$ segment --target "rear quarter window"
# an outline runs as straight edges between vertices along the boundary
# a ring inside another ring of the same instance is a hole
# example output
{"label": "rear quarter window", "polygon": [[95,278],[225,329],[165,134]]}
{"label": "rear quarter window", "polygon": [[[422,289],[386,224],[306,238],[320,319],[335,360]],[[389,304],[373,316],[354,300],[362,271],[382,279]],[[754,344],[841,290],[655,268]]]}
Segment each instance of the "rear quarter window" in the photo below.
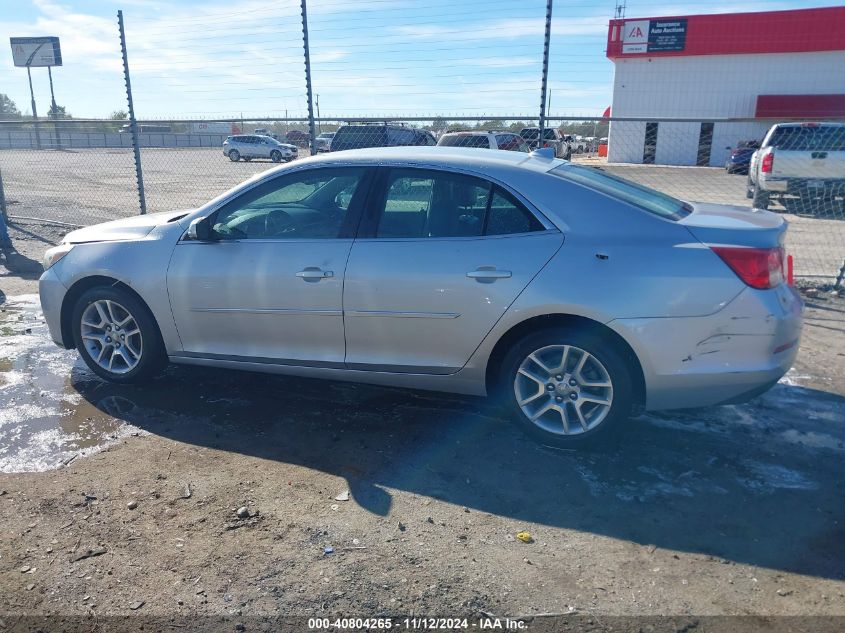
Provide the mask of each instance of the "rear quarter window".
{"label": "rear quarter window", "polygon": [[688,216],[692,210],[691,206],[685,202],[663,193],[610,174],[598,168],[575,165],[570,163],[553,168],[548,173],[588,188],[634,206],[665,219],[676,221]]}

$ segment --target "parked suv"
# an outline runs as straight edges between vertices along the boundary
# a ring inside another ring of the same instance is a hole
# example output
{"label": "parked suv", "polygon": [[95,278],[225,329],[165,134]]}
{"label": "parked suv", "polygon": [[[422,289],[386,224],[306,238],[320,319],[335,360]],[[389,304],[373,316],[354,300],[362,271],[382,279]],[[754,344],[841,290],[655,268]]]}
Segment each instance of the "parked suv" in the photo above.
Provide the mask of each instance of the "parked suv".
{"label": "parked suv", "polygon": [[845,197],[845,123],[823,122],[804,122],[800,123],[782,123],[774,125],[764,137],[761,148],[754,153],[750,161],[747,185],[747,197],[752,199],[754,208],[767,209],[772,198],[778,198],[790,211],[794,207],[803,212],[817,212],[834,203],[835,199]]}
{"label": "parked suv", "polygon": [[223,152],[231,161],[236,162],[242,159],[247,162],[255,158],[267,158],[275,162],[290,161],[298,157],[298,150],[296,146],[280,142],[268,136],[260,135],[234,135],[227,137],[223,144]]}
{"label": "parked suv", "polygon": [[336,151],[374,147],[407,146],[415,146],[436,145],[436,141],[431,132],[398,124],[356,124],[340,126],[331,141],[330,151]]}
{"label": "parked suv", "polygon": [[495,131],[462,131],[443,134],[438,141],[437,146],[444,146],[484,148],[512,151],[530,152],[529,147],[521,136],[511,132]]}
{"label": "parked suv", "polygon": [[538,142],[539,136],[539,127],[528,127],[521,130],[520,135],[532,150],[540,147],[544,148],[551,147],[555,149],[555,157],[570,160],[572,152],[572,146],[565,139],[557,129],[551,128],[544,128],[543,139],[542,145]]}

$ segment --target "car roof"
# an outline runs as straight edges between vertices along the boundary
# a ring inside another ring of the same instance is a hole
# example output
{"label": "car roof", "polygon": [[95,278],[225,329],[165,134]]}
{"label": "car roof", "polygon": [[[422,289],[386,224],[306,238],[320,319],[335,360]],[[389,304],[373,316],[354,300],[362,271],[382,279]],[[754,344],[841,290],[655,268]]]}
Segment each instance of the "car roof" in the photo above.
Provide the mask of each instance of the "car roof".
{"label": "car roof", "polygon": [[553,168],[566,163],[566,161],[548,158],[531,153],[515,152],[492,152],[488,149],[445,146],[402,146],[398,147],[380,147],[341,151],[310,157],[298,163],[309,163],[315,165],[319,163],[332,164],[353,164],[387,166],[419,166],[482,172],[487,170],[500,172],[528,170],[538,172],[546,172]]}
{"label": "car roof", "polygon": [[487,136],[496,132],[491,131],[471,130],[458,131],[446,132],[440,137],[446,136],[469,135],[480,135]]}

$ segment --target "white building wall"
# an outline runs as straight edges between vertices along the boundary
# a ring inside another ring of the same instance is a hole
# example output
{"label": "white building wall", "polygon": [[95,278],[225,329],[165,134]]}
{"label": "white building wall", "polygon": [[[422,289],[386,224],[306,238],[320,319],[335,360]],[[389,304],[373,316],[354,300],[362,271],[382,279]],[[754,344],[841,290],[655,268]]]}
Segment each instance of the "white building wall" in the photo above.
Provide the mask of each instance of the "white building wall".
{"label": "white building wall", "polygon": [[[612,117],[677,118],[712,119],[755,116],[757,96],[767,94],[845,94],[845,51],[805,53],[621,58],[615,60],[614,92],[612,106]],[[698,125],[666,128],[667,123],[661,123],[658,131],[657,162],[665,158],[668,164],[694,164],[698,145]],[[611,126],[608,158],[610,162],[641,162],[645,126],[617,123]],[[764,131],[756,123],[750,128],[741,128],[742,123],[715,125],[711,165],[723,165],[729,152],[723,148],[745,138],[761,138]],[[639,150],[635,147],[639,133]]]}

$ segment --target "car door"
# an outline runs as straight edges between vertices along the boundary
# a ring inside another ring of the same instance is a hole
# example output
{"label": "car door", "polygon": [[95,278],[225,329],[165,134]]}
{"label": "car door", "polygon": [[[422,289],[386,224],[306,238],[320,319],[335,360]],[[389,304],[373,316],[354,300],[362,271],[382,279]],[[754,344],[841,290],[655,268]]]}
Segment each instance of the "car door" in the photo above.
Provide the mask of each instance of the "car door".
{"label": "car door", "polygon": [[278,149],[278,147],[268,139],[259,137],[256,147],[257,148],[256,155],[262,158],[269,158],[272,150],[274,149]]}
{"label": "car door", "polygon": [[410,168],[384,169],[379,174],[380,185],[372,197],[358,238],[351,249],[344,287],[344,304],[347,368],[380,371],[445,374],[457,372],[523,289],[562,245],[563,235],[516,196],[499,185],[477,177],[436,170]]}
{"label": "car door", "polygon": [[345,267],[369,179],[367,168],[325,167],[288,171],[249,189],[215,211],[209,218],[215,233],[214,241],[181,240],[174,250],[168,270],[167,285],[174,317],[186,356],[312,366],[342,367],[345,352],[342,307],[342,292]]}

